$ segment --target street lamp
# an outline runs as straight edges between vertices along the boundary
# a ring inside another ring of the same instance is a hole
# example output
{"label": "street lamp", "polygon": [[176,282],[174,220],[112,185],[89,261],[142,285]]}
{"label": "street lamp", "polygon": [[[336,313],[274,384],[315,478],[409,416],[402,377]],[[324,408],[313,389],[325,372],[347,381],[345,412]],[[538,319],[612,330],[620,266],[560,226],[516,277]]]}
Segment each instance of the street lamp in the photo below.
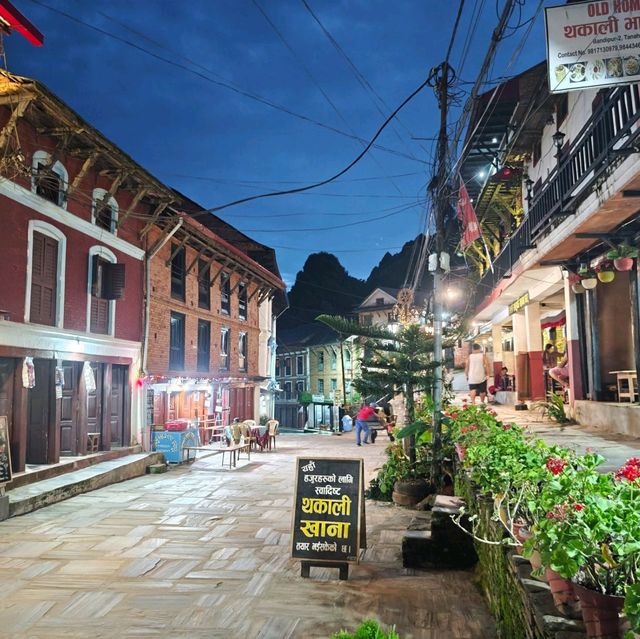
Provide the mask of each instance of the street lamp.
{"label": "street lamp", "polygon": [[552,137],[555,147],[556,145],[557,152],[555,157],[560,161],[561,153],[562,148],[564,144],[565,134],[559,130],[557,130]]}
{"label": "street lamp", "polygon": [[533,195],[532,194],[532,190],[535,183],[534,182],[531,178],[527,176],[525,183],[527,193],[527,197],[526,198],[529,206]]}

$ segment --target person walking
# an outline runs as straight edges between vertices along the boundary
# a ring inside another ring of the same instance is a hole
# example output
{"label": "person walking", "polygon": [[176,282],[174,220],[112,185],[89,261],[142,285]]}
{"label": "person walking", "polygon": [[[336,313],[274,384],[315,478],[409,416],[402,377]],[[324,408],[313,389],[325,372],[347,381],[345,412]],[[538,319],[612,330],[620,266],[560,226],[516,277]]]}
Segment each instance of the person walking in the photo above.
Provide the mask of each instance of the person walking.
{"label": "person walking", "polygon": [[465,365],[465,373],[469,386],[471,403],[474,404],[476,396],[478,393],[482,403],[485,403],[487,392],[487,379],[490,373],[489,364],[486,354],[483,353],[480,344],[473,344],[472,352],[469,356]]}
{"label": "person walking", "polygon": [[356,415],[356,445],[361,447],[361,434],[362,436],[362,443],[369,444],[369,429],[368,420],[378,419],[375,411],[376,403],[372,403],[367,406],[365,404]]}

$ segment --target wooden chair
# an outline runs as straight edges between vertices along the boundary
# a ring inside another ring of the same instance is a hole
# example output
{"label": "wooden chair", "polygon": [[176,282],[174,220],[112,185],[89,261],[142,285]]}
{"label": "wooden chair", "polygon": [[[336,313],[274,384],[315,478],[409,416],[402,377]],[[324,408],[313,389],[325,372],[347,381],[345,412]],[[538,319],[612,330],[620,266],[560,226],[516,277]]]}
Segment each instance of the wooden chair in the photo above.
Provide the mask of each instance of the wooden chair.
{"label": "wooden chair", "polygon": [[276,437],[278,433],[279,427],[279,421],[274,419],[267,421],[267,425],[269,432],[269,440],[268,438],[269,446],[270,451],[273,445],[274,450],[276,447]]}

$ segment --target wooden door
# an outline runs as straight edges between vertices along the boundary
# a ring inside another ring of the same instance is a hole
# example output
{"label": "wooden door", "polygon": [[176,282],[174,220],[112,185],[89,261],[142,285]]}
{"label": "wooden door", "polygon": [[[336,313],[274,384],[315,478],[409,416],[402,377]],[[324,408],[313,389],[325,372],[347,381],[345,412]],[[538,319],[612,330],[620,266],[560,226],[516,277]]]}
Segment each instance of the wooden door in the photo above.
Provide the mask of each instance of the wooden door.
{"label": "wooden door", "polygon": [[82,364],[75,362],[63,362],[62,366],[64,373],[64,384],[62,390],[62,395],[60,411],[61,416],[60,421],[60,454],[67,456],[75,456],[79,454],[78,411],[80,374],[82,369]]}
{"label": "wooden door", "polygon": [[50,463],[49,454],[49,423],[52,418],[51,403],[53,388],[53,380],[51,374],[51,362],[47,360],[34,360],[36,385],[28,393],[27,441],[26,460],[27,464],[45,464]]}
{"label": "wooden door", "polygon": [[121,447],[130,443],[125,441],[125,428],[127,420],[125,413],[125,401],[128,382],[128,366],[114,365],[112,367],[110,424],[111,440],[111,447]]}
{"label": "wooden door", "polygon": [[96,383],[96,390],[87,393],[87,420],[86,418],[87,429],[82,438],[84,445],[81,449],[83,453],[86,453],[86,433],[102,433],[103,413],[103,364],[91,363],[94,374]]}
{"label": "wooden door", "polygon": [[18,459],[18,448],[16,445],[17,431],[14,427],[14,418],[13,405],[16,364],[18,360],[11,358],[0,358],[0,415],[6,416],[9,424],[11,456],[14,461],[14,472],[16,467],[16,463]]}

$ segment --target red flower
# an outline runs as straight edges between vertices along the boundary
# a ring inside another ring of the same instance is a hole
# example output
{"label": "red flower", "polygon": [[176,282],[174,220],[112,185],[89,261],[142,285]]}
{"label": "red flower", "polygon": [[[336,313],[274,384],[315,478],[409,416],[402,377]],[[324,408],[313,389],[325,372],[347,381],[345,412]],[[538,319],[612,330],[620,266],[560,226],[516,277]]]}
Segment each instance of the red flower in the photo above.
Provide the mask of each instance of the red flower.
{"label": "red flower", "polygon": [[574,510],[579,511],[581,511],[585,509],[584,505],[580,503],[576,503],[575,505],[574,503]]}
{"label": "red flower", "polygon": [[554,475],[559,475],[564,469],[567,465],[567,461],[557,457],[550,457],[546,464],[547,469]]}
{"label": "red flower", "polygon": [[450,417],[455,420],[456,418],[457,420],[458,414],[456,413],[452,413],[451,412]]}
{"label": "red flower", "polygon": [[628,459],[624,466],[617,471],[615,475],[615,480],[620,480],[625,479],[629,481],[635,481],[640,478],[640,459],[635,457]]}
{"label": "red flower", "polygon": [[502,427],[503,430],[506,431],[510,430],[511,429],[511,425],[509,424],[504,424]]}

